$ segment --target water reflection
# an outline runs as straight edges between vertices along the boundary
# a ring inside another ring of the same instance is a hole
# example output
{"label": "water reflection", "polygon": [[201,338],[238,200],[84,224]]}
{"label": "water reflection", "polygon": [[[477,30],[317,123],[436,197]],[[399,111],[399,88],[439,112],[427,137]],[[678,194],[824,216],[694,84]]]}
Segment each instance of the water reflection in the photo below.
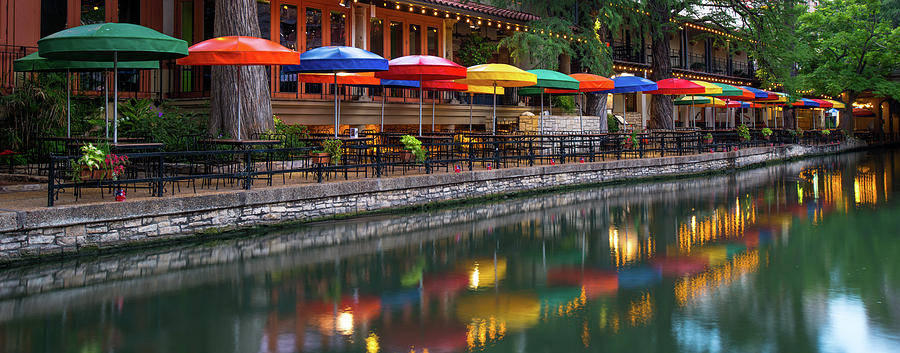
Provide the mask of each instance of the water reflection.
{"label": "water reflection", "polygon": [[4,351],[151,352],[385,352],[698,351],[900,351],[900,259],[898,205],[893,202],[898,153],[882,152],[870,154],[848,154],[689,180],[595,188],[419,214],[340,221],[274,231],[259,236],[30,267],[0,272],[0,332]]}

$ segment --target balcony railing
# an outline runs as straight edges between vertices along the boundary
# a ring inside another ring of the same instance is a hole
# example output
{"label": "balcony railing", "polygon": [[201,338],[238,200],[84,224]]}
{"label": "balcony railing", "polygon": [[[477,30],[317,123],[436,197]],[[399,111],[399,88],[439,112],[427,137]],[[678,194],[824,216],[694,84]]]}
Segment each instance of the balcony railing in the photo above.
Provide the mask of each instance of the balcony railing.
{"label": "balcony railing", "polygon": [[14,60],[18,59],[37,51],[37,47],[4,45],[0,45],[0,92],[4,92],[9,90],[15,85],[16,77],[13,68],[13,64]]}

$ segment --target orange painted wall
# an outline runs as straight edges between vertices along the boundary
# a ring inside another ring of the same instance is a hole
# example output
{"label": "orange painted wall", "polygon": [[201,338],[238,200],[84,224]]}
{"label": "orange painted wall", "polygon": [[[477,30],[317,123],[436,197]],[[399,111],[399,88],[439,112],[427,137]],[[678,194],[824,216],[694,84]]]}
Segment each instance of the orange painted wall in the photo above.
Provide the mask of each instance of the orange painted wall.
{"label": "orange painted wall", "polygon": [[34,0],[27,1],[17,0],[0,0],[0,19],[2,19],[2,28],[0,28],[0,44],[6,45],[27,46],[35,46],[40,34],[40,0]]}

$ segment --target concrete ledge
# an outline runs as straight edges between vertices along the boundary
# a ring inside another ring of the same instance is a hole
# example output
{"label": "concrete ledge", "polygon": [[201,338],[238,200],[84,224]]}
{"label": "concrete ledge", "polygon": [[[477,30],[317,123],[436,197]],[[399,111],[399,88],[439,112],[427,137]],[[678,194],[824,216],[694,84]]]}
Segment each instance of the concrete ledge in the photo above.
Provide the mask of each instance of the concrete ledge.
{"label": "concrete ledge", "polygon": [[334,182],[297,186],[270,187],[244,191],[231,191],[213,194],[145,199],[120,203],[114,202],[64,206],[26,211],[0,213],[0,263],[36,256],[75,253],[82,249],[137,244],[167,239],[188,238],[199,232],[299,221],[431,203],[468,199],[492,195],[616,181],[694,174],[734,169],[772,161],[804,156],[832,153],[863,147],[861,143],[849,142],[839,145],[805,147],[795,145],[787,146],[752,148],[735,151],[679,156],[512,168],[456,173],[449,173]]}

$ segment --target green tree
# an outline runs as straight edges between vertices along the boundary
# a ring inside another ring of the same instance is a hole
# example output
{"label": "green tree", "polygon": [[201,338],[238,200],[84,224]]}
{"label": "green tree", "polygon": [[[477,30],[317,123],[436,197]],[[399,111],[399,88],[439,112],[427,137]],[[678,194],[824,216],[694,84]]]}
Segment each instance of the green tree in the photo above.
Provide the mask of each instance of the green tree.
{"label": "green tree", "polygon": [[[825,0],[812,12],[800,16],[799,32],[803,43],[808,46],[808,51],[813,54],[807,57],[800,67],[800,75],[803,85],[817,92],[836,96],[843,94],[846,106],[840,122],[841,129],[852,131],[854,126],[852,104],[862,92],[869,90],[876,95],[900,99],[900,82],[890,80],[891,73],[900,68],[900,29],[896,25],[896,1],[884,0]],[[879,132],[882,124],[876,124]]]}
{"label": "green tree", "polygon": [[473,32],[463,38],[460,45],[457,55],[460,64],[467,67],[487,63],[497,51],[498,45],[495,43],[488,42],[485,38]]}

